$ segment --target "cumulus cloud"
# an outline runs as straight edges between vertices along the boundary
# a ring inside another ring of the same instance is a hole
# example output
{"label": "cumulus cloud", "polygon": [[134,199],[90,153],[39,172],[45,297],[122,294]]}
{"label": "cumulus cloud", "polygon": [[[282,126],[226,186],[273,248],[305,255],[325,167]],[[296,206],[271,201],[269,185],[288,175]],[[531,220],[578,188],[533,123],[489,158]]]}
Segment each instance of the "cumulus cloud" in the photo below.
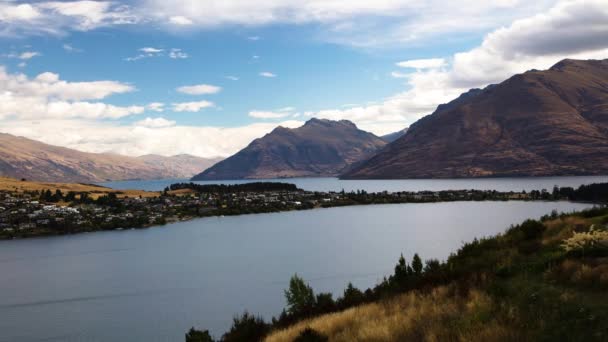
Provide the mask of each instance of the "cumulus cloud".
{"label": "cumulus cloud", "polygon": [[176,125],[176,121],[170,120],[168,120],[164,118],[158,117],[160,118],[152,118],[148,117],[143,120],[141,120],[135,123],[135,126],[150,128],[160,128],[171,127]]}
{"label": "cumulus cloud", "polygon": [[176,89],[178,92],[190,95],[197,95],[214,94],[220,92],[222,88],[221,87],[205,84],[198,84],[200,85],[183,86]]}
{"label": "cumulus cloud", "polygon": [[396,63],[397,66],[405,68],[424,69],[440,68],[446,65],[445,59],[441,58],[432,58],[430,59],[423,59],[409,60]]}
{"label": "cumulus cloud", "polygon": [[194,23],[192,20],[184,16],[179,15],[177,16],[171,16],[169,19],[169,23],[180,26],[186,26],[193,25]]}
{"label": "cumulus cloud", "polygon": [[0,118],[74,118],[78,117],[89,118],[118,118],[143,112],[144,108],[140,106],[130,106],[124,107],[111,105],[99,102],[87,102],[87,100],[100,100],[112,95],[130,92],[136,90],[132,85],[114,81],[68,82],[60,79],[60,75],[50,72],[44,72],[31,79],[22,74],[9,74],[4,68],[0,66]]}
{"label": "cumulus cloud", "polygon": [[146,109],[157,112],[163,112],[165,104],[160,102],[152,102],[146,106]]}
{"label": "cumulus cloud", "polygon": [[317,38],[336,43],[365,47],[374,46],[384,46],[399,42],[416,42],[424,44],[429,37],[444,34],[479,32],[504,24],[527,13],[531,13],[548,8],[554,0],[526,1],[514,1],[510,0],[472,3],[467,0],[458,0],[447,2],[440,0],[419,1],[403,0],[381,0],[377,1],[359,0],[311,0],[307,1],[293,0],[260,0],[255,2],[236,0],[177,0],[169,2],[161,0],[143,0],[142,9],[151,16],[179,27],[181,22],[171,19],[177,17],[187,17],[189,26],[207,29],[230,25],[237,25],[249,27],[277,24],[314,24],[319,28]]}
{"label": "cumulus cloud", "polygon": [[260,76],[267,78],[273,78],[277,77],[277,75],[273,73],[265,71],[264,72],[260,72],[259,75]]}
{"label": "cumulus cloud", "polygon": [[173,104],[173,111],[178,112],[198,112],[205,108],[214,107],[214,103],[204,100],[200,101],[188,102],[174,103]]}
{"label": "cumulus cloud", "polygon": [[81,1],[40,1],[18,4],[12,1],[0,3],[0,35],[8,36],[13,35],[45,34],[62,35],[69,31],[87,31],[113,25],[133,24],[139,22],[139,18],[132,12],[130,7],[123,4],[107,1],[99,1],[83,0]]}
{"label": "cumulus cloud", "polygon": [[[127,1],[31,1],[19,4],[14,1],[0,3],[0,34],[7,35],[51,34],[60,35],[73,31],[86,31],[103,27],[131,24],[154,25],[173,31],[183,29],[207,29],[235,25],[248,27],[278,24],[314,24],[317,30],[316,38],[336,43],[362,47],[389,46],[395,43],[413,42],[424,44],[429,41],[429,37],[447,34],[479,32],[510,23],[513,19],[548,8],[555,0],[523,1],[504,0],[472,3],[468,0],[456,0],[448,2],[441,0],[418,1],[404,0],[353,0],[349,1],[339,0],[260,0],[255,2],[238,0],[176,0],[172,1],[158,0],[142,0],[126,5]],[[259,36],[249,36],[250,40],[257,40]],[[175,51],[174,56],[182,55]]]}

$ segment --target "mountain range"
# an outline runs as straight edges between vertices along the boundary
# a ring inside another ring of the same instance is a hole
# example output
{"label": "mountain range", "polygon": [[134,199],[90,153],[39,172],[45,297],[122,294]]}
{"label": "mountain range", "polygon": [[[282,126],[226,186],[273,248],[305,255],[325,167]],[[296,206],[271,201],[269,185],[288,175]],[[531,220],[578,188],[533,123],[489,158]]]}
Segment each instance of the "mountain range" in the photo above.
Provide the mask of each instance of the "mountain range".
{"label": "mountain range", "polygon": [[87,153],[67,148],[50,145],[26,138],[0,133],[0,176],[40,181],[65,182],[100,182],[114,180],[145,179],[188,178],[215,163],[221,159],[208,159],[185,155],[180,155],[169,157],[154,155],[148,155],[140,157],[130,157],[116,154],[104,153]]}
{"label": "mountain range", "polygon": [[344,173],[341,177],[351,179],[432,178],[530,176],[593,175],[608,174],[608,60],[574,60],[566,59],[544,71],[532,70],[514,76],[499,84],[469,91],[450,103],[438,107],[434,113],[423,118],[410,126],[406,134],[391,143],[365,162]]}
{"label": "mountain range", "polygon": [[291,177],[307,177],[336,176],[344,172],[350,167],[368,158],[387,144],[385,141],[371,133],[360,130],[351,122],[346,120],[336,121],[321,119],[311,119],[299,128],[290,129],[279,126],[270,133],[261,138],[255,140],[245,148],[234,155],[218,163],[193,178],[193,180],[202,180],[280,178]]}

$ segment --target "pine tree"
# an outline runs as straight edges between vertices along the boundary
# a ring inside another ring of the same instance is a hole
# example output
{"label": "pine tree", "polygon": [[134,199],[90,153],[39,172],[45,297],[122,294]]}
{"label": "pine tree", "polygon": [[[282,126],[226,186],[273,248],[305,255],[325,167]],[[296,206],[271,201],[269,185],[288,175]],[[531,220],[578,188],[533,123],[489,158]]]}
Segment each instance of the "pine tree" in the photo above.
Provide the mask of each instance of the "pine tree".
{"label": "pine tree", "polygon": [[412,268],[415,275],[420,275],[422,272],[423,268],[423,264],[421,259],[417,253],[415,254],[414,254],[412,262]]}

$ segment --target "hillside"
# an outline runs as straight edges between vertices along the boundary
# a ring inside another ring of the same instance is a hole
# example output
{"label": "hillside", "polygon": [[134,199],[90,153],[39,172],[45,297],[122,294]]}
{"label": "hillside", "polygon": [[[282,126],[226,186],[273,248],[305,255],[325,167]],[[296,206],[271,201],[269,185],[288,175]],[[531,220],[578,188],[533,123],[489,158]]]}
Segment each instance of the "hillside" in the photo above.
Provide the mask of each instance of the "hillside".
{"label": "hillside", "polygon": [[564,60],[545,71],[532,70],[512,77],[497,85],[489,86],[482,90],[474,89],[448,104],[439,106],[434,113],[423,118],[411,126],[406,134],[389,145],[372,158],[343,175],[344,178],[374,178],[379,179],[402,178],[434,178],[574,175],[596,175],[608,173],[608,60]]}
{"label": "hillside", "polygon": [[391,133],[381,136],[382,139],[388,143],[390,143],[396,140],[401,137],[407,133],[407,128]]}
{"label": "hillside", "polygon": [[195,180],[205,180],[259,178],[306,177],[335,176],[342,172],[348,167],[369,157],[375,152],[386,144],[382,139],[370,133],[360,130],[350,121],[335,121],[315,119],[311,119],[301,127],[293,129],[278,127],[263,137],[255,140],[248,146],[236,154],[217,164],[192,179]]}
{"label": "hillside", "polygon": [[73,192],[80,193],[84,192],[89,193],[91,198],[95,198],[112,193],[116,194],[118,198],[129,197],[155,197],[160,195],[160,192],[155,192],[139,190],[117,190],[93,184],[73,183],[44,182],[26,181],[0,176],[0,191],[6,191],[12,193],[19,193],[49,190],[54,193],[57,189],[64,193]]}
{"label": "hillside", "polygon": [[[373,288],[362,291],[349,284],[340,297],[335,299],[328,293],[314,293],[312,288],[301,278],[296,275],[291,279],[285,294],[287,306],[280,316],[267,323],[262,319],[246,313],[234,319],[232,327],[219,341],[261,340],[269,342],[316,341],[387,341],[605,341],[608,337],[608,224],[608,208],[594,208],[578,213],[545,215],[540,221],[529,220],[512,227],[502,234],[469,242],[443,262],[431,259],[424,262],[416,253],[410,262],[401,257],[394,268],[394,273]],[[605,202],[605,190],[601,190]],[[209,335],[205,341],[213,341]],[[209,331],[200,331],[204,336]]]}
{"label": "hillside", "polygon": [[110,180],[180,178],[188,178],[213,164],[217,160],[212,160],[184,155],[169,157],[156,156],[130,157],[113,154],[106,154],[88,153],[62,147],[54,146],[26,138],[0,133],[0,176],[41,181],[66,182],[100,182]]}

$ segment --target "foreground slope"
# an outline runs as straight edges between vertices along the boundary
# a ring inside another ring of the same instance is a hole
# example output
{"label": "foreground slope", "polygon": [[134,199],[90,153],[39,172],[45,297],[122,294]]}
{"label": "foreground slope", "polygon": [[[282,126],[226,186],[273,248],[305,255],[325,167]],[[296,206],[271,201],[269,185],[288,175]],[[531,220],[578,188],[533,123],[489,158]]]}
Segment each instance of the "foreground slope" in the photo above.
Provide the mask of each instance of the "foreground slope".
{"label": "foreground slope", "polygon": [[358,129],[352,122],[344,120],[338,121],[311,119],[301,127],[293,129],[278,127],[270,133],[261,138],[255,140],[243,150],[210,168],[193,178],[193,180],[203,180],[259,178],[334,176],[342,172],[348,167],[369,157],[380,148],[386,144],[382,139],[370,133]]}
{"label": "foreground slope", "polygon": [[0,133],[0,176],[19,178],[25,178],[29,180],[63,182],[100,182],[110,180],[145,179],[180,178],[188,178],[216,161],[207,159],[189,156],[164,157],[160,156],[129,157],[115,154],[107,154],[87,153],[67,148],[50,145],[26,138]]}
{"label": "foreground slope", "polygon": [[[578,214],[546,216],[542,222],[527,221],[496,237],[478,240],[468,243],[441,265],[428,263],[422,272],[398,277],[399,264],[395,267],[396,273],[385,282],[384,288],[394,289],[395,294],[376,295],[366,292],[358,295],[358,302],[363,303],[341,311],[314,316],[283,328],[276,329],[264,338],[266,342],[306,341],[303,336],[316,334],[316,341],[574,341],[607,341],[608,334],[608,209],[592,209]],[[352,289],[346,296],[354,298]]]}
{"label": "foreground slope", "polygon": [[500,84],[469,92],[449,104],[440,106],[435,112],[412,125],[406,134],[392,143],[368,161],[344,174],[343,178],[432,178],[506,176],[590,175],[608,173],[608,60],[564,60],[545,71],[534,70],[514,76]]}

